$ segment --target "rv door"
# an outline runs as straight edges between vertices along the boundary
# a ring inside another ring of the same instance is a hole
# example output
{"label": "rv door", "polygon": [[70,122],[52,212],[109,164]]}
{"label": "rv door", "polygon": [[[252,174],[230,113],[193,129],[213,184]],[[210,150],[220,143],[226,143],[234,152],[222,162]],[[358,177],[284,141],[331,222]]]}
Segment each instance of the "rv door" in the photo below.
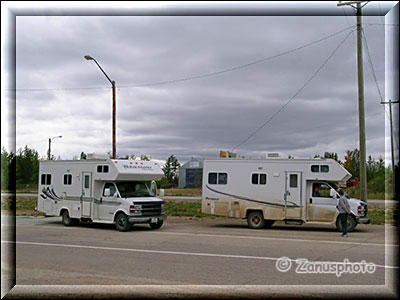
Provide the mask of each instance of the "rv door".
{"label": "rv door", "polygon": [[310,221],[326,221],[333,222],[335,218],[337,209],[336,210],[337,201],[336,192],[332,192],[332,188],[328,183],[322,182],[314,182],[309,185],[309,200],[307,210],[307,219]]}
{"label": "rv door", "polygon": [[302,200],[301,195],[301,188],[302,172],[295,172],[289,171],[291,172],[286,172],[286,180],[284,197],[285,203],[285,219],[301,219]]}
{"label": "rv door", "polygon": [[120,200],[118,197],[118,192],[116,187],[114,183],[112,182],[106,182],[104,185],[102,195],[100,199],[100,203],[97,205],[98,209],[98,217],[101,221],[102,220],[112,221],[114,213],[120,204]]}
{"label": "rv door", "polygon": [[83,172],[82,175],[82,186],[81,207],[81,217],[90,217],[91,215],[92,192],[92,181],[91,179],[92,177],[90,172]]}

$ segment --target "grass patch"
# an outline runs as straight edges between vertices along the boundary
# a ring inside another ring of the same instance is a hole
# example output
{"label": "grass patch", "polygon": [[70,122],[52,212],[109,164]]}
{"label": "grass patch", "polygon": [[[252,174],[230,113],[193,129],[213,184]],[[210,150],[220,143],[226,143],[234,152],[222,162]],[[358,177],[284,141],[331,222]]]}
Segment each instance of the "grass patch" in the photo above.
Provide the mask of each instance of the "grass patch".
{"label": "grass patch", "polygon": [[[384,199],[393,200],[393,196],[390,190],[389,189],[384,192],[376,192],[371,189],[370,189],[368,190],[367,191],[367,199],[371,199],[384,200]],[[357,186],[353,187],[346,188],[345,191],[347,194],[353,198],[359,199],[360,197],[360,188],[358,184]]]}
{"label": "grass patch", "polygon": [[1,199],[1,210],[11,210],[12,208],[12,197],[8,197],[2,196]]}
{"label": "grass patch", "polygon": [[[194,202],[176,201],[166,201],[166,211],[167,215],[174,216],[191,217],[202,218],[207,217],[212,218],[216,218],[216,216],[209,214],[201,213],[201,202],[199,201]],[[368,215],[371,221],[371,224],[389,224],[396,225],[395,215],[399,205],[392,206],[385,208],[384,204],[368,204]],[[37,197],[17,197],[15,205],[16,205],[17,215],[37,215],[42,213],[34,211],[37,204]],[[1,197],[1,209],[8,211],[12,209],[13,197]]]}
{"label": "grass patch", "polygon": [[214,215],[202,213],[201,210],[201,202],[184,202],[166,201],[166,214],[172,216],[179,216],[196,217],[200,218],[207,217],[215,217]]}
{"label": "grass patch", "polygon": [[[30,211],[30,210],[34,211],[34,210],[37,205],[37,197],[18,197],[17,196],[15,206],[16,204],[16,210]],[[4,210],[11,210],[12,208],[13,201],[13,197],[1,197],[1,209]]]}
{"label": "grass patch", "polygon": [[395,217],[398,207],[397,205],[392,207],[389,207],[385,208],[384,205],[376,206],[372,205],[370,206],[369,204],[368,212],[368,216],[371,220],[371,224],[387,224],[396,225],[396,222]]}
{"label": "grass patch", "polygon": [[181,188],[172,188],[168,189],[164,189],[164,195],[167,196],[186,196],[197,197],[201,197],[202,193],[202,189],[200,188],[187,189]]}

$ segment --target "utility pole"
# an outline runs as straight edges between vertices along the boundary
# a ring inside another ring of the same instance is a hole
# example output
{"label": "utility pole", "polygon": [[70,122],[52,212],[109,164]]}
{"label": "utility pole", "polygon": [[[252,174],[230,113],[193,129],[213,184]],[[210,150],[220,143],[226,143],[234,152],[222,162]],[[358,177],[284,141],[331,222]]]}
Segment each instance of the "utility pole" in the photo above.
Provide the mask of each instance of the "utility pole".
{"label": "utility pole", "polygon": [[48,154],[48,160],[51,160],[51,138],[49,138]]}
{"label": "utility pole", "polygon": [[115,159],[116,157],[116,87],[114,79],[112,82],[112,88],[113,102],[112,107],[113,105],[112,115],[113,113],[112,122],[112,152],[113,150],[112,158]]}
{"label": "utility pole", "polygon": [[391,151],[392,171],[392,194],[393,200],[396,200],[396,196],[395,181],[395,166],[394,147],[394,139],[393,124],[392,105],[393,104],[397,103],[398,105],[399,101],[398,100],[396,101],[389,100],[388,102],[381,102],[381,104],[389,104],[389,108],[390,114],[389,112],[390,122],[391,142]]}
{"label": "utility pole", "polygon": [[[369,2],[367,1],[348,1],[344,2],[339,2],[338,6],[350,5],[357,10],[357,55],[358,77],[358,93],[359,115],[359,135],[360,157],[360,200],[366,202],[367,202],[367,182],[366,159],[366,135],[365,122],[364,87],[363,64],[362,35],[362,14],[361,9],[368,3],[362,4],[364,2]],[[353,6],[354,3],[357,6]]]}

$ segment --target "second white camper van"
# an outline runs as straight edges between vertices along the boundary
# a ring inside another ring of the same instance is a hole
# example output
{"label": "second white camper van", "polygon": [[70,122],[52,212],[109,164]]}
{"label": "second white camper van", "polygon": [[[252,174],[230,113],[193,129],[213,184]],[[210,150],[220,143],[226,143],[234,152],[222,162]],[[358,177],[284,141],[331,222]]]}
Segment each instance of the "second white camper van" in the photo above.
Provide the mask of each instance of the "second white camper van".
{"label": "second white camper van", "polygon": [[[39,161],[39,179],[38,210],[49,216],[62,216],[63,223],[67,226],[75,224],[81,220],[90,222],[115,224],[117,231],[128,231],[133,223],[148,223],[151,227],[156,229],[161,227],[166,216],[165,211],[165,204],[163,200],[156,197],[156,189],[155,180],[160,180],[164,175],[159,165],[152,161],[145,161],[110,159],[106,156],[88,154],[88,159],[80,160],[61,160]],[[151,188],[146,184],[151,181]]]}
{"label": "second white camper van", "polygon": [[[341,225],[338,216],[337,204],[339,197],[337,191],[339,183],[344,183],[352,176],[345,168],[333,159],[292,159],[278,153],[267,155],[267,159],[248,159],[237,157],[224,157],[203,159],[202,213],[240,218],[246,218],[249,226],[256,229],[271,225],[276,221],[283,221],[289,224],[315,223],[320,224],[335,224],[340,231]],[[367,214],[367,204],[361,201],[347,196],[351,207],[351,214],[348,219],[350,231],[354,230],[358,223],[370,223]]]}

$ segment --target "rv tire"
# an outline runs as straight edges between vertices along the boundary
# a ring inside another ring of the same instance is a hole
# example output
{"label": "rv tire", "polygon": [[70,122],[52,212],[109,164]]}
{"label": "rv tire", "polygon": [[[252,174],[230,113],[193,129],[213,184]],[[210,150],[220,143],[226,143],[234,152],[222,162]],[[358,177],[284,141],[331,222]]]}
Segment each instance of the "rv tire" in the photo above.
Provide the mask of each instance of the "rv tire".
{"label": "rv tire", "polygon": [[131,224],[128,219],[127,215],[123,213],[119,213],[116,217],[115,222],[115,226],[118,231],[128,231],[130,230],[132,225]]}
{"label": "rv tire", "polygon": [[150,223],[150,227],[153,229],[157,229],[161,228],[163,224],[163,220],[160,220],[156,223]]}
{"label": "rv tire", "polygon": [[[353,215],[349,215],[351,216],[348,216],[348,232],[353,232],[357,225],[357,222],[354,216]],[[342,227],[341,222],[338,216],[336,222],[336,227],[338,231],[342,232]]]}
{"label": "rv tire", "polygon": [[259,211],[252,211],[254,212],[250,212],[247,218],[248,226],[253,229],[260,229],[264,227],[265,227],[265,221],[263,217],[263,214]]}
{"label": "rv tire", "polygon": [[62,221],[65,227],[66,226],[71,226],[75,224],[76,223],[74,219],[70,218],[69,214],[67,210],[63,210],[62,215]]}

